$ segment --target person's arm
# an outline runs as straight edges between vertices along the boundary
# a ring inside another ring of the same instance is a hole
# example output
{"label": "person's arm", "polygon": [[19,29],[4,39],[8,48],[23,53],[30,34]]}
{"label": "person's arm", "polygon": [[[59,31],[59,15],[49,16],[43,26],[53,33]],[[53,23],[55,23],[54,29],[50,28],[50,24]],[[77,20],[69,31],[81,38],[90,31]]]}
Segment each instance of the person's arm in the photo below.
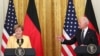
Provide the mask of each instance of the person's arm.
{"label": "person's arm", "polygon": [[80,29],[78,29],[76,33],[74,34],[76,35],[72,35],[74,36],[70,39],[72,40],[68,40],[64,39],[64,41],[60,43],[62,44],[66,44],[70,45],[75,43],[77,40],[77,38],[79,34]]}
{"label": "person's arm", "polygon": [[62,44],[66,44],[70,45],[75,43],[76,41],[76,37],[74,37],[70,40],[69,40],[64,39],[64,41],[60,43]]}
{"label": "person's arm", "polygon": [[77,41],[77,37],[79,29],[75,34],[74,36],[73,34],[73,38],[70,39],[72,40],[67,40],[60,36],[57,37],[58,39],[61,43],[62,44],[66,44],[70,45],[75,43]]}

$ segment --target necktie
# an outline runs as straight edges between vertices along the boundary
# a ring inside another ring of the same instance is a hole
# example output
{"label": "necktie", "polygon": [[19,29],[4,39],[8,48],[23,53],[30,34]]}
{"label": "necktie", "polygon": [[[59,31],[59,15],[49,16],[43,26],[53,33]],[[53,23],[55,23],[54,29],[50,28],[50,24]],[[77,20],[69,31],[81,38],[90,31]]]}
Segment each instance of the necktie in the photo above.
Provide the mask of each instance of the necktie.
{"label": "necktie", "polygon": [[83,44],[84,36],[84,30],[82,30],[81,35],[81,40]]}

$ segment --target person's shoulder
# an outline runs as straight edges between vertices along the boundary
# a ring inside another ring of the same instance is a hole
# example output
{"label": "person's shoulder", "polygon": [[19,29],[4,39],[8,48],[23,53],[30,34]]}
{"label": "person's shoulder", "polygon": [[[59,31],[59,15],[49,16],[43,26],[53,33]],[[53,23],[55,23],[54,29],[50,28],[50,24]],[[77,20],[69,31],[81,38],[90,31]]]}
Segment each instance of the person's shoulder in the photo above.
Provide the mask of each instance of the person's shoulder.
{"label": "person's shoulder", "polygon": [[16,37],[12,35],[8,37],[10,38],[7,38],[12,40]]}
{"label": "person's shoulder", "polygon": [[23,35],[23,38],[29,39],[29,36],[25,35]]}
{"label": "person's shoulder", "polygon": [[92,29],[89,28],[88,31],[92,33],[96,33],[96,31]]}

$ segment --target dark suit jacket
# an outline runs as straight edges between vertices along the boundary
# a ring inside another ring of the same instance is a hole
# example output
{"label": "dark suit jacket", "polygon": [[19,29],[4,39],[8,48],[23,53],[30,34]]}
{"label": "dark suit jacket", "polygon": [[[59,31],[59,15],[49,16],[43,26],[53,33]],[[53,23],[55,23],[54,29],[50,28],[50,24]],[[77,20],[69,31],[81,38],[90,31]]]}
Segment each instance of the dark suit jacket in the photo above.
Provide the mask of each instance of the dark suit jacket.
{"label": "dark suit jacket", "polygon": [[69,44],[70,45],[76,42],[77,42],[79,46],[82,44],[86,45],[91,44],[99,45],[98,44],[98,40],[97,39],[96,32],[88,28],[87,32],[83,41],[82,43],[81,38],[81,31],[83,30],[79,29],[78,30],[75,35],[71,40],[63,40],[65,41],[61,43],[63,44]]}

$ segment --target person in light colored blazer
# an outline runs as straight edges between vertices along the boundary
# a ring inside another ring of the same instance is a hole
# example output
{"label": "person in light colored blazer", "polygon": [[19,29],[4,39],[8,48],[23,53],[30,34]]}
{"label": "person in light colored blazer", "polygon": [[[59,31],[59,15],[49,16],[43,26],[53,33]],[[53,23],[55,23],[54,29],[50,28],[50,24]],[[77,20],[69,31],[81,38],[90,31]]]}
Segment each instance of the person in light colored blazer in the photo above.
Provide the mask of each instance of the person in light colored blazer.
{"label": "person in light colored blazer", "polygon": [[9,38],[7,42],[7,48],[18,48],[19,46],[19,44],[17,42],[18,39],[23,39],[23,42],[21,46],[23,48],[32,48],[31,45],[29,37],[25,35],[23,35],[23,27],[20,25],[15,25],[14,28],[15,33],[11,36]]}

